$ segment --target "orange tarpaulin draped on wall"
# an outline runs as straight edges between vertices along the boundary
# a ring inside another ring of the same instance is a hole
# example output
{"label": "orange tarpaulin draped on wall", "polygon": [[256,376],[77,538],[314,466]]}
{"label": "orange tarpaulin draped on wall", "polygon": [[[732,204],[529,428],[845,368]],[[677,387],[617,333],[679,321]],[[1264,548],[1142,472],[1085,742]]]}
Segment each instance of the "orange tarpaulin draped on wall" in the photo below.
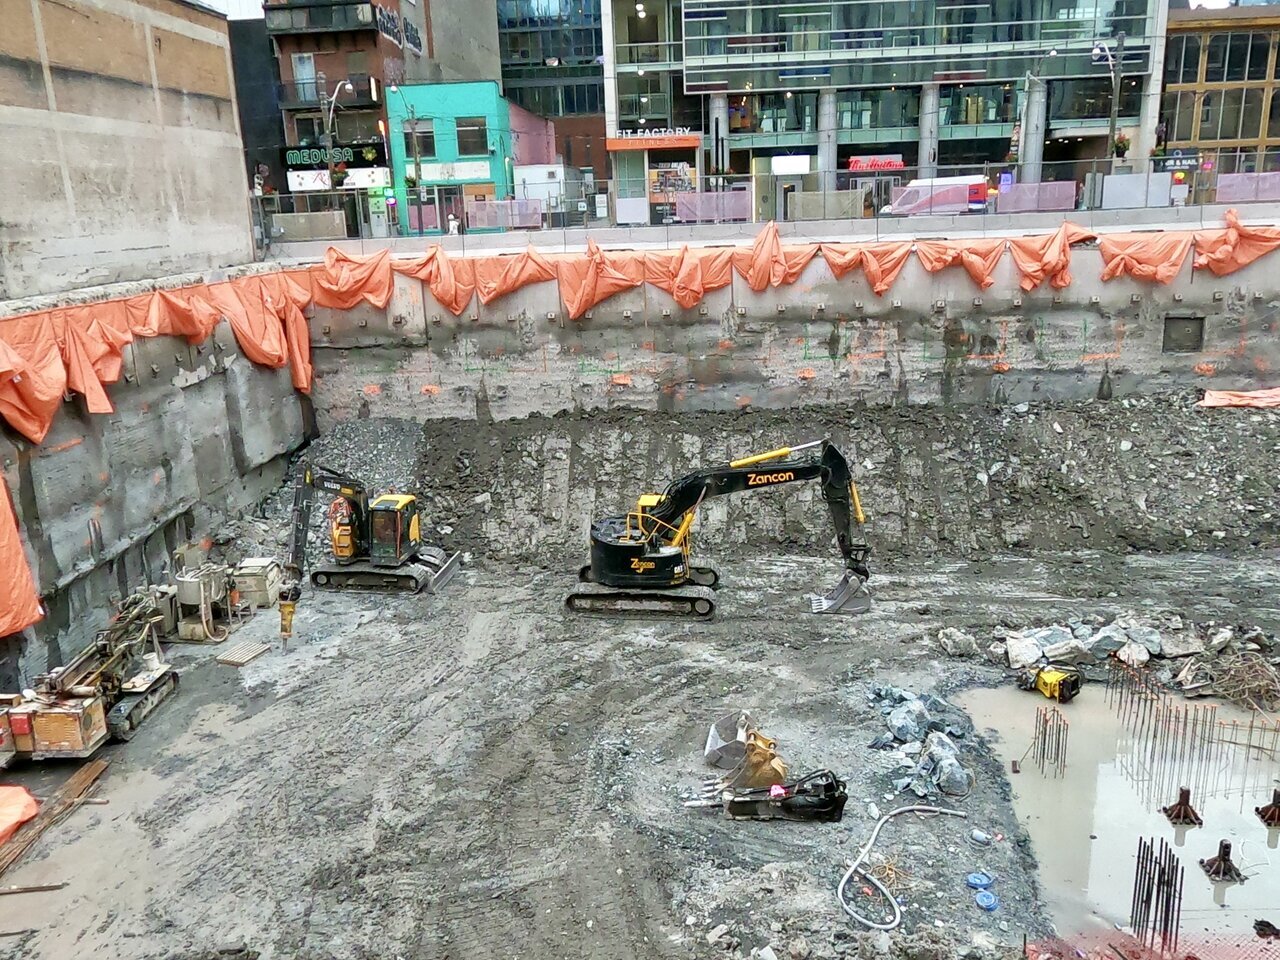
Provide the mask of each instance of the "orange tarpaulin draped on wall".
{"label": "orange tarpaulin draped on wall", "polygon": [[312,268],[312,296],[316,306],[345,309],[352,308],[363,300],[378,308],[385,308],[390,300],[393,284],[389,248],[366,258],[352,257],[330,246],[326,251],[324,264]]}
{"label": "orange tarpaulin draped on wall", "polygon": [[39,806],[35,798],[26,788],[15,785],[0,785],[0,844],[6,843],[23,824],[37,816]]}
{"label": "orange tarpaulin draped on wall", "polygon": [[0,637],[16,633],[39,621],[43,615],[38,596],[17,528],[17,520],[4,476],[0,473]]}
{"label": "orange tarpaulin draped on wall", "polygon": [[629,252],[612,254],[603,252],[589,237],[585,256],[566,257],[557,262],[561,296],[568,310],[570,319],[577,319],[594,306],[621,291],[639,286],[644,281],[645,273],[643,254]]}
{"label": "orange tarpaulin draped on wall", "polygon": [[437,301],[456,316],[460,316],[470,302],[475,291],[474,271],[467,260],[461,262],[467,266],[459,271],[440,245],[431,245],[424,257],[410,260],[392,260],[392,269],[405,275],[413,277],[426,284]]}
{"label": "orange tarpaulin draped on wall", "polygon": [[1051,235],[1010,238],[1008,242],[1016,264],[1022,274],[1021,287],[1027,291],[1034,290],[1047,278],[1054,289],[1062,289],[1070,284],[1070,248],[1072,244],[1093,239],[1095,235],[1086,229],[1070,222],[1065,223]]}
{"label": "orange tarpaulin draped on wall", "polygon": [[42,442],[62,401],[67,381],[66,371],[48,312],[11,318],[0,323],[0,413],[11,426],[33,443]]}
{"label": "orange tarpaulin draped on wall", "polygon": [[804,268],[818,251],[818,244],[782,248],[776,224],[771,220],[760,233],[750,248],[735,250],[733,260],[735,267],[748,283],[752,290],[759,292],[768,287],[794,283]]}
{"label": "orange tarpaulin draped on wall", "polygon": [[727,287],[732,281],[734,249],[730,248],[691,250],[687,245],[676,251],[649,251],[644,254],[644,280],[666,292],[682,307],[688,309],[696,305],[706,292]]}
{"label": "orange tarpaulin draped on wall", "polygon": [[1280,408],[1280,388],[1268,388],[1252,391],[1206,390],[1203,398],[1199,401],[1198,406],[1207,407],[1239,407]]}
{"label": "orange tarpaulin draped on wall", "polygon": [[847,245],[843,244],[821,244],[821,252],[837,280],[860,265],[876,295],[883,295],[892,285],[905,265],[911,251],[911,242]]}
{"label": "orange tarpaulin draped on wall", "polygon": [[1198,269],[1207,268],[1217,276],[1223,276],[1234,272],[1280,247],[1280,228],[1266,228],[1248,227],[1241,224],[1236,210],[1230,208],[1225,215],[1227,226],[1226,230],[1197,233],[1195,239],[1197,255],[1193,265]]}
{"label": "orange tarpaulin draped on wall", "polygon": [[993,273],[1005,251],[1006,239],[979,239],[960,241],[917,241],[916,246],[917,257],[928,272],[934,273],[954,264],[960,264],[979,287],[984,290],[993,285],[994,281]]}
{"label": "orange tarpaulin draped on wall", "polygon": [[[203,287],[190,290],[161,290],[125,301],[129,309],[131,331],[137,336],[147,337],[165,335],[184,336],[190,343],[197,344],[205,341],[220,321],[220,314],[207,298]],[[135,305],[143,301],[145,307],[140,318],[136,316]]]}
{"label": "orange tarpaulin draped on wall", "polygon": [[556,268],[530,245],[524,252],[514,255],[484,257],[461,261],[473,267],[476,291],[482,303],[487,304],[500,297],[515,291],[529,284],[554,280],[557,275]]}
{"label": "orange tarpaulin draped on wall", "polygon": [[1105,281],[1126,275],[1143,280],[1152,280],[1166,285],[1176,277],[1192,246],[1194,234],[1190,232],[1162,232],[1151,233],[1108,234],[1099,237],[1098,244],[1104,264],[1101,279]]}
{"label": "orange tarpaulin draped on wall", "polygon": [[102,385],[116,382],[121,374],[123,348],[133,340],[132,335],[98,319],[93,314],[110,312],[111,304],[70,308],[53,312],[53,322],[66,374],[67,387],[85,397],[87,410],[91,413],[112,413],[114,408]]}

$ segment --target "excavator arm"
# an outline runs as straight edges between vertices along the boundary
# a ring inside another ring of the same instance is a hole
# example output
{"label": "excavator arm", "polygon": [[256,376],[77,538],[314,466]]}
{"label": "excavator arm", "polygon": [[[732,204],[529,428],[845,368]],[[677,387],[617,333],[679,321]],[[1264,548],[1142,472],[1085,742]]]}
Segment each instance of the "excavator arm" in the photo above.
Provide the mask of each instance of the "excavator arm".
{"label": "excavator arm", "polygon": [[[734,461],[726,466],[706,469],[689,474],[671,483],[660,502],[648,512],[654,519],[653,534],[671,545],[681,545],[687,538],[698,506],[707,499],[776,486],[818,480],[832,519],[836,540],[846,567],[858,573],[864,580],[870,578],[865,563],[870,551],[856,536],[854,525],[866,522],[846,457],[829,439],[771,451]],[[794,455],[816,447],[821,448],[819,459],[798,458]]]}

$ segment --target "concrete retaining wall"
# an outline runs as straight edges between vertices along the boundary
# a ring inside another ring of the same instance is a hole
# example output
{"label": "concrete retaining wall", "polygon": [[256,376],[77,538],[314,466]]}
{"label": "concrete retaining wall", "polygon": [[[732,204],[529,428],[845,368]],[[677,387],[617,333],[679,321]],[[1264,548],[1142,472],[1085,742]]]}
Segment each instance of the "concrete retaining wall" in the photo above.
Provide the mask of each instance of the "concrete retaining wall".
{"label": "concrete retaining wall", "polygon": [[[474,417],[482,404],[494,418],[618,406],[668,410],[737,409],[855,401],[945,403],[1092,397],[1109,388],[1116,395],[1190,386],[1245,388],[1269,384],[1280,365],[1280,292],[1267,259],[1224,279],[1191,269],[1189,260],[1173,283],[1165,287],[1125,279],[1102,283],[1099,251],[1076,247],[1072,260],[1073,283],[1064,290],[1021,291],[1012,258],[1003,258],[993,288],[981,292],[959,267],[929,275],[913,256],[888,295],[877,298],[859,271],[837,282],[821,257],[812,261],[796,284],[755,293],[739,278],[688,311],[648,284],[614,297],[578,321],[569,321],[555,281],[532,286],[485,306],[476,301],[457,319],[438,305],[421,283],[398,275],[389,309],[316,310],[312,326],[318,380],[314,396],[320,425],[357,417]],[[1202,318],[1204,343],[1183,353],[1165,349],[1166,317]]]}
{"label": "concrete retaining wall", "polygon": [[0,640],[0,689],[13,689],[15,684],[62,662],[89,640],[110,613],[110,600],[144,581],[161,582],[172,548],[187,539],[216,532],[219,517],[253,503],[280,484],[288,454],[303,442],[305,411],[286,370],[273,371],[252,365],[239,351],[225,323],[201,348],[173,338],[140,339],[125,350],[123,380],[109,389],[116,412],[108,415],[88,415],[79,396],[66,401],[44,444],[33,447],[10,434],[0,435],[0,465],[17,506],[32,569],[49,609],[49,617],[26,635]]}

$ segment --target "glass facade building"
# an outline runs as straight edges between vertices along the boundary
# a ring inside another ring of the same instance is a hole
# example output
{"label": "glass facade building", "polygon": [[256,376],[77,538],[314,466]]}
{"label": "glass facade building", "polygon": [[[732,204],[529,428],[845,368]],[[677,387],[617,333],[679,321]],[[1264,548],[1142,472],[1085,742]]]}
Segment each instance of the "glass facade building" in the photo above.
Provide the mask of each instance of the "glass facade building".
{"label": "glass facade building", "polygon": [[603,47],[601,17],[601,0],[498,0],[499,43],[504,94],[519,106],[545,117],[603,114]]}
{"label": "glass facade building", "polygon": [[[1119,56],[1119,126],[1135,138],[1135,150],[1153,148],[1168,0],[642,0],[604,0],[606,106],[610,133],[685,126],[704,134],[703,168],[748,172],[751,160],[762,156],[808,152],[817,159],[817,170],[842,169],[848,157],[891,153],[923,168],[1004,160],[1017,149],[1020,131],[1027,126],[1076,159],[1083,155],[1104,156],[1116,79],[1107,60],[1094,55],[1099,42]],[[1035,84],[1045,96],[1028,96]]]}

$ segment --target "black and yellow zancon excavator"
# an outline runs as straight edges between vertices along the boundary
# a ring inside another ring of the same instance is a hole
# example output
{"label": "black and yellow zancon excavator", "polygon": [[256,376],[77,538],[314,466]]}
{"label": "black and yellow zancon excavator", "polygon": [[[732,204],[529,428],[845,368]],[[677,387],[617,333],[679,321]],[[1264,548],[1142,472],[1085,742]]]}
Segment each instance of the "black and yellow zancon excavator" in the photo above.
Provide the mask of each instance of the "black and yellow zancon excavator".
{"label": "black and yellow zancon excavator", "polygon": [[664,494],[643,493],[628,514],[593,521],[590,531],[590,563],[580,569],[578,586],[565,598],[570,611],[639,617],[687,616],[707,620],[714,614],[718,572],[712,567],[698,565],[690,559],[691,532],[699,505],[710,498],[816,480],[830,512],[845,571],[839,583],[825,596],[811,596],[811,610],[816,613],[862,613],[870,608],[868,557],[871,549],[856,536],[854,525],[866,522],[846,458],[832,442],[824,440],[779,449],[693,472],[672,482]]}

